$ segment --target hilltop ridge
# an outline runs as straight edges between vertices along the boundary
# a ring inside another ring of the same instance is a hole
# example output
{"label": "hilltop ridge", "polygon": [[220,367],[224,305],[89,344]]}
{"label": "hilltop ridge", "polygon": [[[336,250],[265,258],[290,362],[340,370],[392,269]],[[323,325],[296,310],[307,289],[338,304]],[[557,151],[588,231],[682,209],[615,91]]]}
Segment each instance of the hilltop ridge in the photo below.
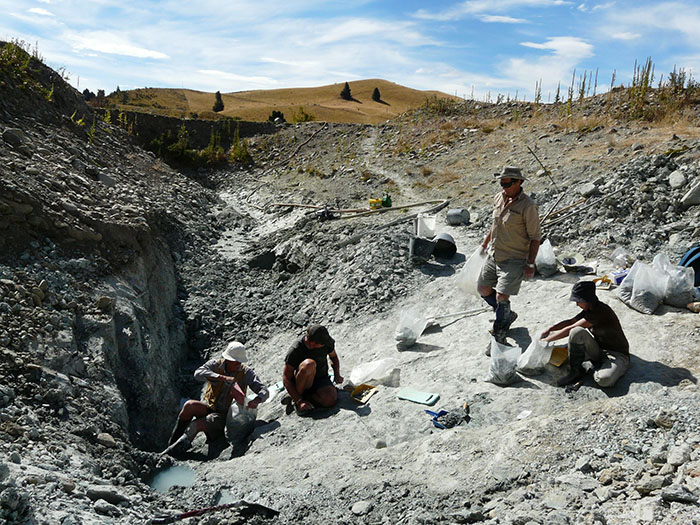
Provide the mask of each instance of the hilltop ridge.
{"label": "hilltop ridge", "polygon": [[[218,113],[211,111],[215,100],[214,93],[186,89],[166,88],[147,88],[119,91],[109,95],[106,100],[117,108],[128,110],[151,111],[164,115],[189,117],[194,114],[201,118],[215,118],[228,117],[251,121],[266,121],[273,111],[281,111],[289,123],[301,119],[300,109],[316,121],[344,123],[379,123],[425,104],[426,99],[433,97],[449,100],[461,100],[456,97],[437,91],[420,91],[381,79],[369,79],[348,82],[353,100],[343,100],[340,96],[344,83],[315,87],[274,89],[233,92],[221,92],[225,110]],[[380,101],[374,101],[371,96],[375,88],[379,90],[381,97]]]}

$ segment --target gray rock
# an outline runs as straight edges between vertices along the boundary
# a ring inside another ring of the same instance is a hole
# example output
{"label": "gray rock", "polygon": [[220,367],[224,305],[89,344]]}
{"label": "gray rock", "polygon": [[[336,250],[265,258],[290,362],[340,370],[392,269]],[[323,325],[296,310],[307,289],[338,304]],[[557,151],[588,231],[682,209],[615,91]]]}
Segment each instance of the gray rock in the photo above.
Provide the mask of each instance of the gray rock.
{"label": "gray rock", "polygon": [[690,189],[685,193],[681,199],[680,203],[682,208],[686,209],[692,206],[700,204],[700,182],[698,182]]}
{"label": "gray rock", "polygon": [[366,500],[362,500],[353,504],[351,511],[358,516],[364,515],[368,513],[372,510],[373,506],[371,502]]}
{"label": "gray rock", "polygon": [[586,197],[599,194],[600,192],[598,187],[592,182],[588,182],[581,185],[577,188],[577,191],[581,196]]}
{"label": "gray rock", "polygon": [[21,458],[20,454],[16,451],[14,451],[9,454],[8,458],[12,463],[21,464]]}
{"label": "gray rock", "polygon": [[103,500],[116,505],[125,502],[130,502],[129,498],[121,493],[116,488],[109,486],[95,485],[89,487],[86,492],[86,495],[93,501]]}
{"label": "gray rock", "polygon": [[685,443],[679,446],[675,446],[670,449],[668,454],[667,461],[670,465],[679,466],[685,463],[690,460],[690,457],[692,450],[691,446]]}
{"label": "gray rock", "polygon": [[103,500],[99,500],[94,503],[93,507],[94,511],[101,515],[114,516],[120,516],[122,511],[116,506]]}
{"label": "gray rock", "polygon": [[8,143],[16,149],[17,149],[28,143],[28,139],[24,131],[18,128],[6,128],[2,134],[2,138]]}
{"label": "gray rock", "polygon": [[663,488],[661,492],[661,498],[667,502],[676,502],[690,504],[694,504],[698,502],[698,496],[688,489],[685,485],[673,484]]}
{"label": "gray rock", "polygon": [[117,446],[117,444],[113,437],[108,433],[99,433],[96,438],[97,442],[104,446],[109,448],[113,448]]}
{"label": "gray rock", "polygon": [[648,495],[654,491],[661,489],[663,486],[665,479],[663,476],[651,476],[647,474],[636,484],[635,489],[643,496]]}
{"label": "gray rock", "polygon": [[674,189],[678,189],[686,185],[687,180],[683,172],[676,170],[669,175],[669,186]]}

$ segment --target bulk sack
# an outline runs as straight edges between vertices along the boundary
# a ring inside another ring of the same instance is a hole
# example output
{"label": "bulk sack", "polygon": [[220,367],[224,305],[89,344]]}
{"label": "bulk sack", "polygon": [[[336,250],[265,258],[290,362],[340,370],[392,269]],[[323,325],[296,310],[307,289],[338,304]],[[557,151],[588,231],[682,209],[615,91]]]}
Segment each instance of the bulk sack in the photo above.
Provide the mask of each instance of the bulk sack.
{"label": "bulk sack", "polygon": [[492,337],[491,344],[491,354],[490,369],[485,381],[500,385],[507,385],[513,382],[517,379],[516,368],[521,349],[518,347],[500,344]]}
{"label": "bulk sack", "polygon": [[457,280],[457,284],[461,291],[467,294],[473,295],[480,299],[481,297],[478,292],[478,281],[481,270],[487,258],[486,252],[479,246],[471,255],[458,275]]}
{"label": "bulk sack", "polygon": [[524,353],[519,356],[517,363],[517,371],[526,375],[538,375],[542,373],[546,365],[550,360],[552,352],[552,345],[541,341],[538,335],[530,344]]}

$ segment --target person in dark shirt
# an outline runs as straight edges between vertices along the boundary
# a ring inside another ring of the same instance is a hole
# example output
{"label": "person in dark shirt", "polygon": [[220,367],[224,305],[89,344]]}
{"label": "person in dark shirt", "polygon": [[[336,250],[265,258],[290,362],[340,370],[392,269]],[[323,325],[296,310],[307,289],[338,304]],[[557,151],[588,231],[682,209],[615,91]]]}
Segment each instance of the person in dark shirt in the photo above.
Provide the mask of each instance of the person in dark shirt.
{"label": "person in dark shirt", "polygon": [[581,281],[574,284],[570,297],[582,310],[573,318],[559,322],[545,330],[541,335],[541,340],[547,342],[569,337],[568,352],[569,350],[570,373],[558,381],[558,386],[564,386],[580,380],[585,373],[584,362],[590,360],[595,370],[592,378],[602,387],[612,387],[622,375],[626,373],[630,364],[629,344],[622,329],[619,319],[611,308],[597,298],[595,284],[591,281]]}
{"label": "person in dark shirt", "polygon": [[323,325],[312,325],[307,328],[305,335],[295,342],[286,355],[283,373],[283,384],[289,394],[281,401],[288,406],[296,408],[298,414],[308,413],[316,407],[331,407],[337,402],[337,391],[328,374],[328,360],[330,359],[334,374],[335,383],[340,384],[344,381],[340,373],[340,364],[338,356],[335,351],[335,342]]}

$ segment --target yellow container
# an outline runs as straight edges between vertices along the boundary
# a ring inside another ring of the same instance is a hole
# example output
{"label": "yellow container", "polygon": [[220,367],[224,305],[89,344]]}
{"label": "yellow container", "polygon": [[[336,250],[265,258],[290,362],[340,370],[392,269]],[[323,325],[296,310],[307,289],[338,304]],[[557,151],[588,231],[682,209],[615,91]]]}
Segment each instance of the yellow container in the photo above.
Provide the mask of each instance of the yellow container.
{"label": "yellow container", "polygon": [[382,207],[382,199],[369,199],[369,205],[370,209],[378,209]]}

